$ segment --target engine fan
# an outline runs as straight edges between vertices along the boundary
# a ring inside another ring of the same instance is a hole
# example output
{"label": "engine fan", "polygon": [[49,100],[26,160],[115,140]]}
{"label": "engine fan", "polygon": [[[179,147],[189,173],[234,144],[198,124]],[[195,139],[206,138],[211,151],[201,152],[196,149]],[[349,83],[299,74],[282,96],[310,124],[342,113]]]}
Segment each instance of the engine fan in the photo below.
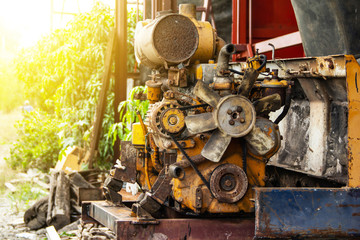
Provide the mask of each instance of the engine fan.
{"label": "engine fan", "polygon": [[237,138],[244,137],[247,143],[257,155],[264,155],[271,150],[274,145],[274,140],[268,135],[256,126],[256,115],[265,110],[263,109],[275,111],[279,108],[281,99],[277,93],[257,101],[255,106],[245,96],[237,95],[230,95],[222,97],[201,81],[198,81],[194,89],[194,94],[215,109],[211,112],[186,116],[185,121],[186,125],[190,133],[195,134],[214,130],[210,138],[202,150],[201,155],[211,161],[215,162],[219,162],[231,141],[232,138]]}

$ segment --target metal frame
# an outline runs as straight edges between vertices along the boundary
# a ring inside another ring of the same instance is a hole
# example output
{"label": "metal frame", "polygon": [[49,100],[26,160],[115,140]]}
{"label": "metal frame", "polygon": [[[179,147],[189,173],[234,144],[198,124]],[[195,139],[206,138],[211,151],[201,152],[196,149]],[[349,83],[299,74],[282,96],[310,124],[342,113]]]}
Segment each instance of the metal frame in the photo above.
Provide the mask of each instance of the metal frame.
{"label": "metal frame", "polygon": [[[267,43],[272,43],[276,49],[282,49],[286,48],[286,51],[277,51],[277,55],[282,58],[299,57],[303,57],[304,55],[301,38],[300,37],[296,23],[295,17],[291,5],[290,0],[266,0],[233,0],[233,5],[232,16],[233,20],[232,25],[232,43],[237,44],[239,49],[242,49],[232,60],[240,60],[248,57],[252,57],[254,52],[259,48],[259,53],[265,53],[270,56],[270,52],[272,49]],[[269,9],[274,12],[268,21],[262,20],[262,16],[269,16]]]}
{"label": "metal frame", "polygon": [[184,218],[158,219],[155,221],[143,221],[131,216],[131,210],[125,206],[121,207],[112,206],[102,200],[98,202],[83,202],[82,209],[82,219],[86,222],[98,222],[109,228],[115,232],[118,240],[123,239],[209,239],[239,239],[250,240],[254,238],[254,218],[212,218],[208,219],[200,218]]}
{"label": "metal frame", "polygon": [[299,236],[302,238],[330,238],[334,239],[356,237],[360,237],[360,213],[359,211],[360,203],[358,199],[360,196],[360,189],[343,188],[259,188],[256,191],[256,225],[255,229],[256,237],[263,238],[289,238]]}

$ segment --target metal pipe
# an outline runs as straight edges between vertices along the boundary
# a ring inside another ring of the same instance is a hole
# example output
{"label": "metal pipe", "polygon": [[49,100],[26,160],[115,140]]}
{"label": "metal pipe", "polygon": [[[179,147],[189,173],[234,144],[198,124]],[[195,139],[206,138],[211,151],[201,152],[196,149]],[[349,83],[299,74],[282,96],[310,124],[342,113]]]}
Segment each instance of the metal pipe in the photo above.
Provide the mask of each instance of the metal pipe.
{"label": "metal pipe", "polygon": [[151,19],[155,19],[156,15],[156,4],[157,0],[151,0]]}
{"label": "metal pipe", "polygon": [[169,166],[169,175],[174,178],[179,178],[180,180],[184,178],[185,176],[185,172],[183,168],[178,166],[174,164],[173,164]]}
{"label": "metal pipe", "polygon": [[228,44],[221,48],[221,49],[219,53],[217,64],[216,73],[218,76],[222,76],[226,70],[227,72],[229,68],[229,64],[230,56],[234,53],[235,53],[236,48],[235,47],[233,44]]}
{"label": "metal pipe", "polygon": [[272,47],[272,61],[276,60],[275,59],[275,47],[272,43],[268,43],[268,45]]}

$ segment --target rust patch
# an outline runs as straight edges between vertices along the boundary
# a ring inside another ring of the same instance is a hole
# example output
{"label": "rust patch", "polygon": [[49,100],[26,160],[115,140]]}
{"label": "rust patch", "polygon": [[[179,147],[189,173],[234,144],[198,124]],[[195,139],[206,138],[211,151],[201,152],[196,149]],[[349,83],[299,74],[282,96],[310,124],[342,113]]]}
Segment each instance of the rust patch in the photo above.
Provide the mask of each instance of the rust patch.
{"label": "rust patch", "polygon": [[328,62],[328,66],[330,69],[334,69],[334,64],[332,59],[330,58],[325,58],[324,61],[327,62]]}
{"label": "rust patch", "polygon": [[338,207],[360,207],[360,204],[339,204]]}
{"label": "rust patch", "polygon": [[360,216],[360,213],[353,213],[352,216]]}

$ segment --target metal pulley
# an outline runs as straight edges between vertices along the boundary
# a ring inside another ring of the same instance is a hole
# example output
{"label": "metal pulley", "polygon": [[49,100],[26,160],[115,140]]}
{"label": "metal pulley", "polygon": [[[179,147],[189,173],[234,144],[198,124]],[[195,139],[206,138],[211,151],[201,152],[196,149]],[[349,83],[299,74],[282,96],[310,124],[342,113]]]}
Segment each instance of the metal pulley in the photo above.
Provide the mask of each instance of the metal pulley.
{"label": "metal pulley", "polygon": [[246,193],[248,186],[248,180],[246,175],[242,168],[236,165],[232,164],[224,164],[217,167],[212,173],[210,179],[210,188],[213,195],[218,201],[228,203],[233,203],[238,201],[243,198]]}

